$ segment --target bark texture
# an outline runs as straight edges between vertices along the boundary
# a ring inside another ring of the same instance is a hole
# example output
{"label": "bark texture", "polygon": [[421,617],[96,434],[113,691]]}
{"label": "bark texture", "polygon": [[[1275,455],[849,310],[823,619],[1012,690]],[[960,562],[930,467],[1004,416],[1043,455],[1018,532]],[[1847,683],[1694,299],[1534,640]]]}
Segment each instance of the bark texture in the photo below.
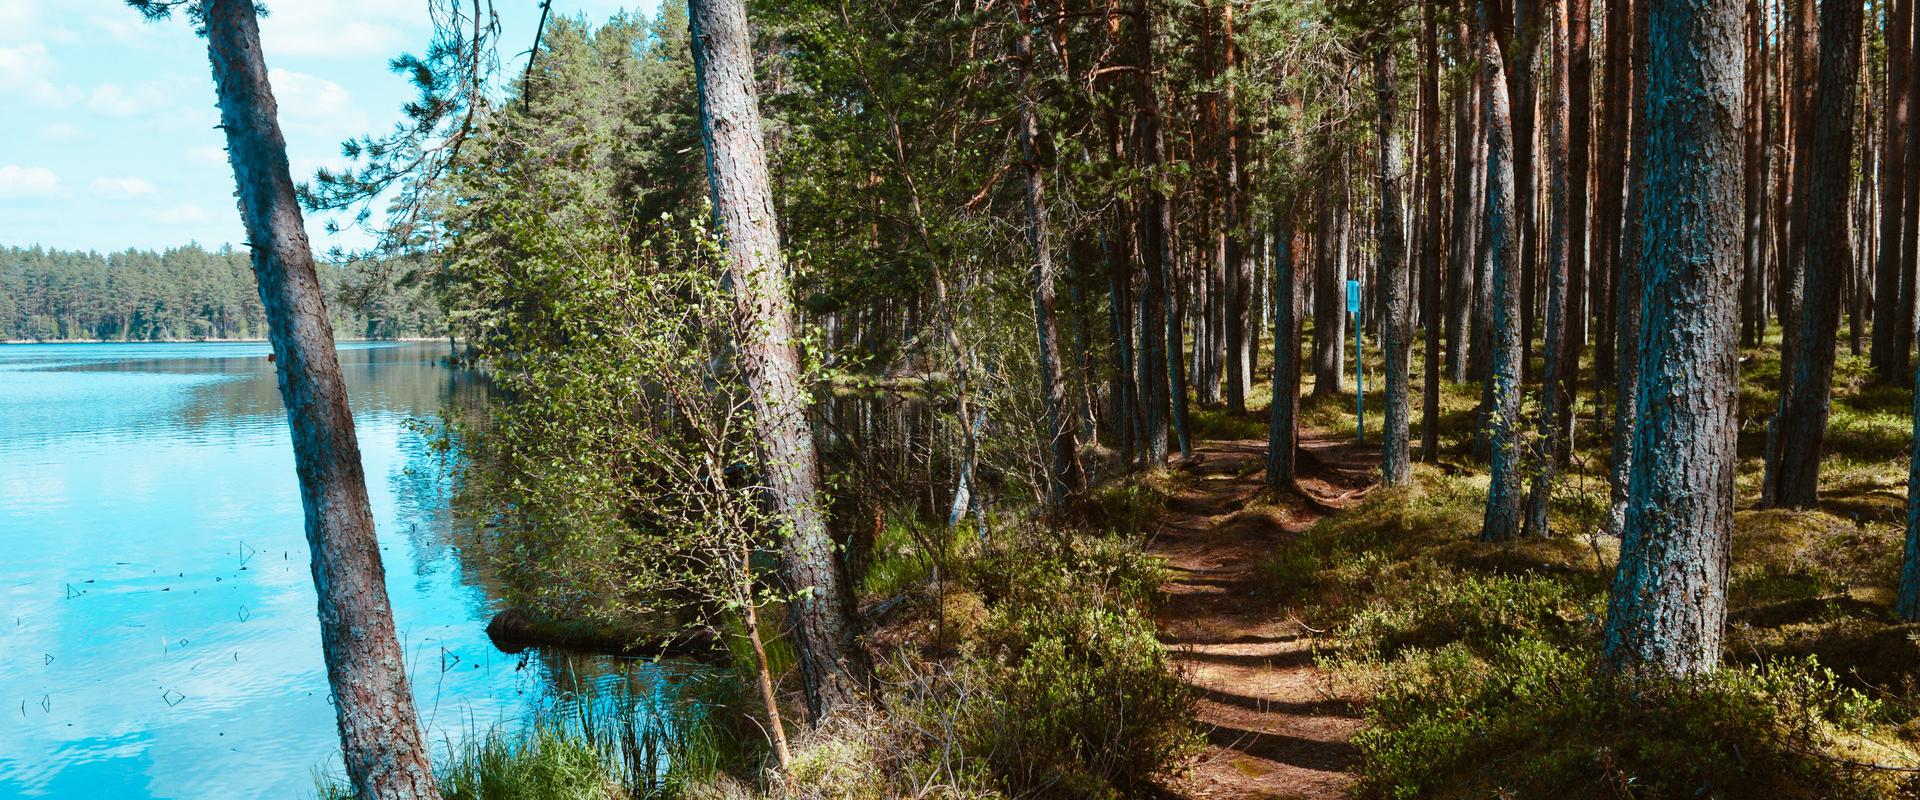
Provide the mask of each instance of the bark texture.
{"label": "bark texture", "polygon": [[1621,559],[1611,592],[1603,641],[1606,659],[1615,668],[1677,675],[1704,672],[1718,665],[1724,629],[1735,472],[1738,306],[1741,229],[1741,45],[1745,12],[1740,0],[1649,0],[1646,91],[1638,110],[1647,117],[1643,222],[1639,398],[1634,451]]}
{"label": "bark texture", "polygon": [[252,0],[213,0],[206,8],[206,36],[220,115],[277,368],[278,386],[287,411],[316,589],[322,648],[348,777],[356,796],[365,800],[438,799],[406,675],[403,651],[397,639],[352,415],[321,287],[298,203],[259,37],[257,11]]}
{"label": "bark texture", "polygon": [[1268,454],[1266,466],[1266,486],[1270,489],[1293,487],[1296,476],[1296,452],[1298,441],[1298,412],[1300,373],[1299,328],[1299,277],[1296,263],[1300,248],[1291,217],[1284,216],[1276,221],[1273,260],[1273,379]]}
{"label": "bark texture", "polygon": [[1404,259],[1404,233],[1399,186],[1404,167],[1395,84],[1396,61],[1391,44],[1377,44],[1374,56],[1374,78],[1377,102],[1376,115],[1377,154],[1376,187],[1377,197],[1378,279],[1382,284],[1382,345],[1385,368],[1385,400],[1382,463],[1383,484],[1390,486],[1406,485],[1410,478],[1410,380],[1411,312],[1409,278]]}
{"label": "bark texture", "polygon": [[[1486,541],[1512,540],[1521,532],[1522,495],[1519,432],[1522,351],[1520,317],[1524,300],[1520,290],[1520,221],[1516,216],[1513,137],[1507,85],[1500,48],[1491,32],[1483,33],[1481,53],[1486,99],[1484,115],[1489,133],[1485,215],[1492,286],[1490,375],[1485,395],[1485,438],[1489,446],[1491,471],[1488,498],[1481,536]],[[1482,1],[1482,19],[1486,19],[1486,0]]]}
{"label": "bark texture", "polygon": [[1022,0],[1015,5],[1020,32],[1015,39],[1015,57],[1020,66],[1019,131],[1026,185],[1027,237],[1032,263],[1033,297],[1037,342],[1049,433],[1048,449],[1051,456],[1048,493],[1050,502],[1056,505],[1086,490],[1086,476],[1079,457],[1079,435],[1076,418],[1067,405],[1067,384],[1059,353],[1055,287],[1056,269],[1052,258],[1044,166],[1041,162],[1040,131],[1033,90],[1034,77],[1031,0]]}
{"label": "bark texture", "polygon": [[1778,442],[1766,471],[1767,487],[1763,494],[1776,507],[1805,509],[1815,507],[1820,461],[1827,425],[1840,310],[1840,288],[1852,266],[1848,204],[1852,186],[1852,139],[1862,13],[1859,3],[1831,2],[1823,4],[1820,32],[1820,63],[1813,122],[1814,128],[1807,203],[1806,262],[1802,274],[1801,312],[1791,372],[1787,374],[1772,432]]}
{"label": "bark texture", "polygon": [[790,606],[793,639],[812,717],[816,724],[837,711],[864,706],[870,669],[857,635],[850,588],[841,572],[821,499],[819,463],[807,418],[809,399],[801,384],[793,309],[771,192],[750,48],[751,38],[744,0],[691,0],[689,20],[715,229],[724,241],[725,259],[739,323],[737,359],[747,381],[760,438],[759,450],[772,504],[787,528],[781,554],[782,576],[795,597]]}

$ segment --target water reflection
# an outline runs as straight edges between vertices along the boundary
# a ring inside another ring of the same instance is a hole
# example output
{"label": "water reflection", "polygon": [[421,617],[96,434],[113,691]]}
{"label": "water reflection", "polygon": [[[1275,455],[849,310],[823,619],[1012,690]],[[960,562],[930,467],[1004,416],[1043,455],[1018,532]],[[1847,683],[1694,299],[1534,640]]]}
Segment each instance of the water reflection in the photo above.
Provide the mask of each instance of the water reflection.
{"label": "water reflection", "polygon": [[[0,797],[293,797],[311,789],[313,768],[337,761],[333,717],[319,655],[317,621],[285,419],[265,344],[0,345],[0,638],[0,741]],[[349,345],[342,348],[391,594],[427,736],[442,747],[477,727],[522,718],[558,688],[633,680],[617,661],[504,656],[489,644],[482,628],[495,607],[482,572],[455,544],[444,450],[434,447],[438,432],[416,423],[450,406],[484,403],[484,389],[471,374],[439,366],[444,345]]]}

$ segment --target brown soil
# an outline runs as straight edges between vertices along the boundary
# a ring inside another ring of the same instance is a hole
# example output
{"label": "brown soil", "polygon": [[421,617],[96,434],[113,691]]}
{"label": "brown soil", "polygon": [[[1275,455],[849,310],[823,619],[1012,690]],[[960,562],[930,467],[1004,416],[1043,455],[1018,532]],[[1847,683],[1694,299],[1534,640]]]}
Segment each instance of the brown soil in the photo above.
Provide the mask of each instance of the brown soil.
{"label": "brown soil", "polygon": [[1314,631],[1286,613],[1266,592],[1261,568],[1274,550],[1328,512],[1350,504],[1373,485],[1377,476],[1378,449],[1324,438],[1303,439],[1299,487],[1306,500],[1248,509],[1263,493],[1265,441],[1200,442],[1193,457],[1175,466],[1186,475],[1182,491],[1170,499],[1151,549],[1167,560],[1172,574],[1155,620],[1184,678],[1199,694],[1197,715],[1209,742],[1192,772],[1165,788],[1177,798],[1340,798],[1349,795],[1356,752],[1349,740],[1360,726],[1359,712],[1350,700],[1335,696],[1314,660]]}

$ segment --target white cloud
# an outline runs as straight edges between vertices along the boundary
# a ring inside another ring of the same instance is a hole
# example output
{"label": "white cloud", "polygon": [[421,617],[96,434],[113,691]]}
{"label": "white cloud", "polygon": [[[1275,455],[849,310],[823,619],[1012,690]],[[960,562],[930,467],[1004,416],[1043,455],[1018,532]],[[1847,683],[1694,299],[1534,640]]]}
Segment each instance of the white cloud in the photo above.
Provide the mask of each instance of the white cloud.
{"label": "white cloud", "polygon": [[165,85],[155,82],[146,82],[130,88],[124,87],[116,83],[106,83],[95,87],[89,95],[88,107],[96,112],[113,116],[133,116],[166,104],[169,98]]}
{"label": "white cloud", "polygon": [[63,106],[71,102],[75,90],[57,86],[52,79],[56,64],[44,43],[34,42],[14,47],[0,47],[0,94],[21,94],[35,102],[47,105]]}
{"label": "white cloud", "polygon": [[182,225],[204,223],[211,220],[211,214],[196,205],[178,205],[155,212],[151,216],[155,221],[170,225]]}
{"label": "white cloud", "polygon": [[157,189],[151,182],[136,176],[124,176],[126,177],[110,178],[104,177],[96,178],[90,182],[90,189],[97,195],[117,199],[131,198],[155,193]]}
{"label": "white cloud", "polygon": [[276,3],[261,23],[262,47],[270,55],[336,57],[374,55],[388,56],[410,44],[403,36],[401,27],[425,23],[424,4],[393,2],[389,0],[333,0],[329,2]]}
{"label": "white cloud", "polygon": [[80,128],[70,123],[62,122],[53,122],[42,127],[41,132],[43,137],[53,139],[72,139],[80,137],[83,133]]}
{"label": "white cloud", "polygon": [[359,130],[366,127],[366,114],[353,105],[351,93],[344,86],[327,79],[282,68],[271,68],[268,73],[281,116],[285,119],[313,122],[322,121]]}
{"label": "white cloud", "polygon": [[51,170],[43,167],[26,167],[11,164],[0,166],[0,197],[22,197],[50,195],[60,192],[60,177]]}
{"label": "white cloud", "polygon": [[0,0],[0,39],[30,38],[34,20],[34,0]]}

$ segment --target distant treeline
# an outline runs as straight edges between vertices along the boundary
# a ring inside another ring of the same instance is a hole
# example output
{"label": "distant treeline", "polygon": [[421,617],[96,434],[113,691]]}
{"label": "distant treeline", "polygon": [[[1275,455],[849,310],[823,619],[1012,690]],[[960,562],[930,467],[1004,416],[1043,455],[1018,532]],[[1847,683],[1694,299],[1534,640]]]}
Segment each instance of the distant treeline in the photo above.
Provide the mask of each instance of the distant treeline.
{"label": "distant treeline", "polygon": [[[265,338],[267,331],[247,252],[226,247],[213,251],[192,245],[162,251],[130,250],[109,254],[0,246],[0,340],[99,340],[130,341]],[[444,316],[431,289],[410,278],[416,273],[376,261],[339,265],[322,262],[318,267],[338,338],[391,338],[441,334],[445,329]]]}

